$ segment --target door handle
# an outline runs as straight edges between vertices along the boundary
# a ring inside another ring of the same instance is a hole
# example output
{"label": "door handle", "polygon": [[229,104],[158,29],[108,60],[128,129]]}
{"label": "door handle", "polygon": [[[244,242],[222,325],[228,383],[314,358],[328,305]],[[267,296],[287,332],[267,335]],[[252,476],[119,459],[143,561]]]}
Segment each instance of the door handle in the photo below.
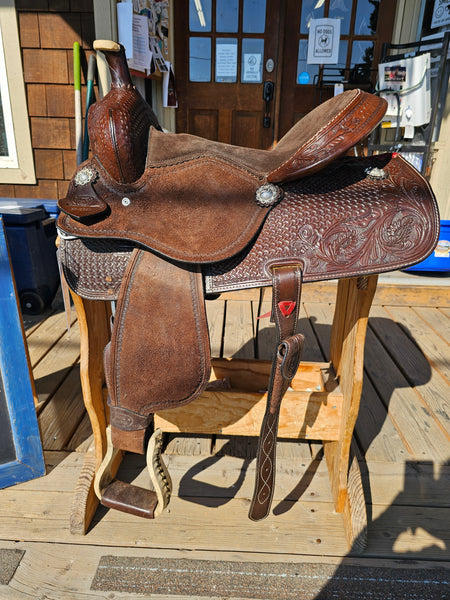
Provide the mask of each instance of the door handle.
{"label": "door handle", "polygon": [[271,81],[267,81],[264,83],[263,90],[263,99],[267,102],[265,103],[270,102],[273,98],[274,87],[274,83]]}
{"label": "door handle", "polygon": [[270,103],[273,99],[274,91],[274,83],[271,81],[266,81],[263,86],[263,99],[265,102],[265,111],[263,119],[263,128],[269,128],[271,124],[270,109]]}

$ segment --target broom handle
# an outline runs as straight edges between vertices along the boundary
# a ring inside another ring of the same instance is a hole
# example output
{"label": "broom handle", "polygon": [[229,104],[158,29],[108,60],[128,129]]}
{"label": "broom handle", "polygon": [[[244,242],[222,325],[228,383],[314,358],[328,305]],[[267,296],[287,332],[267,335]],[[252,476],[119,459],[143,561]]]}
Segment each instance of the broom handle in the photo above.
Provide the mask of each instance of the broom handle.
{"label": "broom handle", "polygon": [[75,129],[76,151],[76,162],[78,166],[82,161],[82,116],[81,93],[81,74],[80,51],[80,46],[78,42],[73,43],[73,56],[74,78],[74,88],[75,110]]}

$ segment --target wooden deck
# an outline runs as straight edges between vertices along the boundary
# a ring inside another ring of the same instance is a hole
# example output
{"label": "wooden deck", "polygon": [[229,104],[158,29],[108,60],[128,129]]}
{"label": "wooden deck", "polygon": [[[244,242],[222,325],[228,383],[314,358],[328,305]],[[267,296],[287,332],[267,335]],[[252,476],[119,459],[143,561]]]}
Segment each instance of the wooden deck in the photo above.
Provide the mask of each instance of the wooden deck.
{"label": "wooden deck", "polygon": [[[75,486],[92,439],[79,382],[79,334],[73,312],[70,333],[59,302],[42,318],[24,318],[38,401],[37,409],[48,472],[45,477],[1,491],[0,548],[26,551],[9,585],[0,586],[0,598],[131,598],[127,592],[106,593],[89,589],[100,559],[104,555],[262,562],[317,563],[397,567],[450,568],[450,280],[403,275],[381,278],[369,321],[365,355],[365,383],[355,435],[369,512],[368,550],[358,558],[346,546],[341,514],[334,513],[326,468],[320,444],[313,440],[305,442],[279,441],[277,479],[272,516],[256,524],[246,518],[253,484],[255,440],[248,438],[173,436],[168,440],[165,454],[174,483],[174,495],[169,510],[154,522],[99,508],[87,536],[71,536],[69,522]],[[255,319],[269,310],[267,299],[252,291],[208,302],[213,356],[269,359],[275,331],[266,319]],[[326,361],[336,287],[329,283],[305,285],[300,328],[307,338],[304,361]],[[146,485],[140,457],[127,456],[121,468],[123,478]]]}

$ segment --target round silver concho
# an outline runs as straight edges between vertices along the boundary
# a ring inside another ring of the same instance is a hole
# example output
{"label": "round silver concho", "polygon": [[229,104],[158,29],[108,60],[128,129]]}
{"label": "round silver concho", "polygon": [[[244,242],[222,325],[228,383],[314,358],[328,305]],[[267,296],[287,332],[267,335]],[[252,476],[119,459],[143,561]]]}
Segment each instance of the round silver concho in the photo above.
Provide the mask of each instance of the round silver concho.
{"label": "round silver concho", "polygon": [[283,190],[277,186],[269,183],[261,186],[256,190],[255,199],[257,204],[262,207],[267,207],[272,206],[282,199],[283,194]]}
{"label": "round silver concho", "polygon": [[378,180],[380,181],[385,179],[388,177],[388,173],[384,169],[376,167],[370,167],[366,169],[366,177],[372,180]]}
{"label": "round silver concho", "polygon": [[98,177],[98,172],[92,167],[86,166],[79,170],[76,174],[74,178],[74,186],[82,186],[95,181]]}

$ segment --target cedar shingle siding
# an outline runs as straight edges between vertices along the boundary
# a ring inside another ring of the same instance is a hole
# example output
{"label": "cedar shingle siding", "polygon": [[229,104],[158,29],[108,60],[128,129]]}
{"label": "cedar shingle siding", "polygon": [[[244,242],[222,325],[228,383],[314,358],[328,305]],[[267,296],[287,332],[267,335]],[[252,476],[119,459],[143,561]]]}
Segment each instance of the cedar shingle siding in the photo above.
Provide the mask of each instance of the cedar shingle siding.
{"label": "cedar shingle siding", "polygon": [[[37,182],[37,185],[0,185],[0,197],[57,199],[65,195],[69,181],[75,169],[73,63],[72,46],[77,40],[82,48],[82,84],[85,83],[86,67],[94,38],[93,0],[16,0],[23,69]],[[82,93],[84,117],[86,92],[83,86]]]}

